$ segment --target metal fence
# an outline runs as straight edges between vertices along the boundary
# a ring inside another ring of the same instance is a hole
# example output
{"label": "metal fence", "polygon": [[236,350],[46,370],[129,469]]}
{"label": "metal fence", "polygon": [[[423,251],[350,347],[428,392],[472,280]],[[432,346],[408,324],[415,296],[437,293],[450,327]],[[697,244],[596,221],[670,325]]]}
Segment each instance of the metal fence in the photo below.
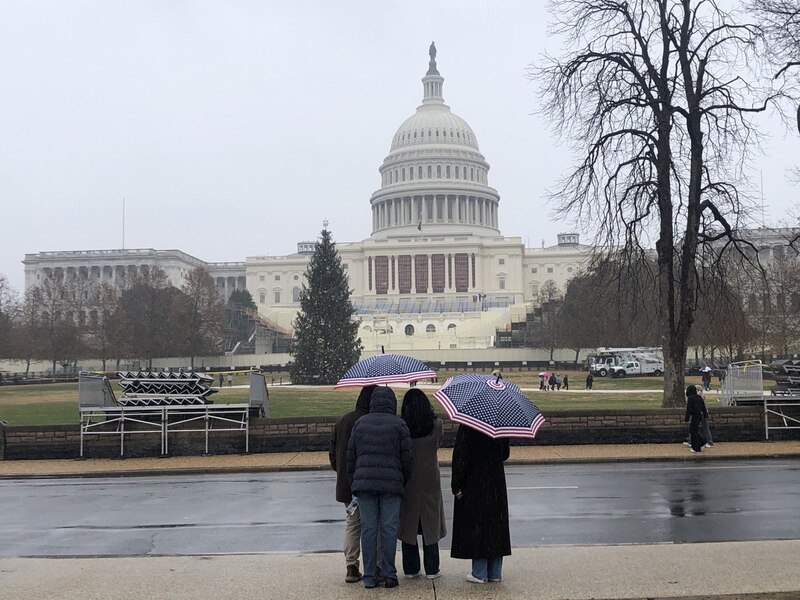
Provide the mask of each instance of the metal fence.
{"label": "metal fence", "polygon": [[763,403],[763,365],[760,359],[733,363],[728,366],[723,386],[723,404],[730,406]]}

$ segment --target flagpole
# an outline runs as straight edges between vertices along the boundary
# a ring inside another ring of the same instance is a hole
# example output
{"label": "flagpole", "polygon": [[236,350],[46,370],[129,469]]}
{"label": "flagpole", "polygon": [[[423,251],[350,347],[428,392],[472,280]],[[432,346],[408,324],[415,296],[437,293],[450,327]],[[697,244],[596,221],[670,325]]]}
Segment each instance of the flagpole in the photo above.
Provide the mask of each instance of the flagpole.
{"label": "flagpole", "polygon": [[125,247],[125,198],[123,195],[122,202],[122,248],[124,251]]}

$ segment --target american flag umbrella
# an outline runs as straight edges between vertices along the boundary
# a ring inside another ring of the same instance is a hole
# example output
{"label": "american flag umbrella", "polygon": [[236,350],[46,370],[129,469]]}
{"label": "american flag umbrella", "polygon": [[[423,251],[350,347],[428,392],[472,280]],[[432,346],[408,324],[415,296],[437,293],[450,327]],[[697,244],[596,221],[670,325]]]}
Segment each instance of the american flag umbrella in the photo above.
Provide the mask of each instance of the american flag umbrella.
{"label": "american flag umbrella", "polygon": [[470,373],[457,375],[448,379],[434,394],[452,420],[482,432],[493,438],[510,437],[534,437],[545,419],[536,407],[524,395],[517,385],[503,380],[496,376]]}
{"label": "american flag umbrella", "polygon": [[424,379],[432,379],[437,377],[437,373],[418,360],[404,355],[394,354],[379,354],[360,361],[351,367],[337,383],[335,388],[350,387],[395,383],[412,382]]}

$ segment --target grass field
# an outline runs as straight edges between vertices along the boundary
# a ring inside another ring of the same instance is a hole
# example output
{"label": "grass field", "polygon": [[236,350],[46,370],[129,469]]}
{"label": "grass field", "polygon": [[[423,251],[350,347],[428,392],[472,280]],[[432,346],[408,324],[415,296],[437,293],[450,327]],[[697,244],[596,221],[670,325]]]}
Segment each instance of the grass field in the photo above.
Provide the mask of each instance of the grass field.
{"label": "grass field", "polygon": [[[561,409],[659,409],[662,393],[653,391],[663,389],[663,378],[652,377],[615,379],[595,378],[594,389],[603,393],[582,392],[586,376],[579,372],[568,372],[573,391],[562,391],[551,393],[532,391],[526,395],[545,413]],[[77,383],[65,383],[0,387],[0,419],[14,425],[76,424],[78,420],[77,399]],[[352,410],[358,391],[354,389],[335,390],[328,386],[313,387],[269,386],[271,417],[316,416],[337,416]],[[227,387],[211,397],[217,403],[247,402],[248,392],[245,388]],[[505,378],[525,388],[538,388],[538,373],[524,372],[507,372]],[[247,380],[245,375],[234,378],[233,385],[244,385]],[[398,385],[395,390],[400,400],[408,387]],[[440,384],[455,372],[441,371],[439,380]],[[441,409],[433,398],[433,389],[425,389],[436,409]],[[687,383],[700,384],[699,377],[687,378]],[[634,390],[651,390],[638,393]],[[281,379],[276,375],[275,383]]]}

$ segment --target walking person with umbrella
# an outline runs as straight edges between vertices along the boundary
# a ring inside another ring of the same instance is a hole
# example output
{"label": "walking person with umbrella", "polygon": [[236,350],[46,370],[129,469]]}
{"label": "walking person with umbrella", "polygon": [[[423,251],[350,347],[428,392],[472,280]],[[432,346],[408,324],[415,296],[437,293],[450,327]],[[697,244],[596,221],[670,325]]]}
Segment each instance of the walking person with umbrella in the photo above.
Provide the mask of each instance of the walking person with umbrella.
{"label": "walking person with umbrella", "polygon": [[345,504],[349,508],[346,513],[344,542],[343,546],[346,565],[346,583],[354,583],[360,581],[363,576],[359,570],[360,542],[360,512],[357,505],[349,507],[353,500],[347,469],[347,450],[353,427],[358,419],[369,412],[370,400],[372,393],[377,386],[369,385],[362,388],[357,399],[354,410],[342,416],[335,425],[330,443],[329,454],[329,460],[332,468],[336,473],[336,501]]}
{"label": "walking person with umbrella", "polygon": [[441,444],[443,429],[442,419],[436,417],[425,393],[418,389],[411,389],[404,395],[401,416],[409,428],[412,440],[412,469],[410,478],[406,484],[400,511],[400,522],[398,537],[402,543],[403,572],[408,579],[421,576],[419,552],[417,538],[421,533],[423,540],[423,560],[427,579],[435,579],[441,575],[438,543],[446,534],[445,516],[441,486],[441,478],[438,460],[438,450]]}
{"label": "walking person with umbrella", "polygon": [[451,553],[453,558],[472,559],[472,568],[466,578],[470,583],[501,582],[503,557],[511,554],[508,501],[504,469],[504,463],[510,455],[508,437],[534,437],[545,418],[514,384],[500,381],[501,377],[472,374],[462,374],[449,379],[434,395],[453,420],[460,423],[453,451],[451,489],[454,496],[454,508]]}

